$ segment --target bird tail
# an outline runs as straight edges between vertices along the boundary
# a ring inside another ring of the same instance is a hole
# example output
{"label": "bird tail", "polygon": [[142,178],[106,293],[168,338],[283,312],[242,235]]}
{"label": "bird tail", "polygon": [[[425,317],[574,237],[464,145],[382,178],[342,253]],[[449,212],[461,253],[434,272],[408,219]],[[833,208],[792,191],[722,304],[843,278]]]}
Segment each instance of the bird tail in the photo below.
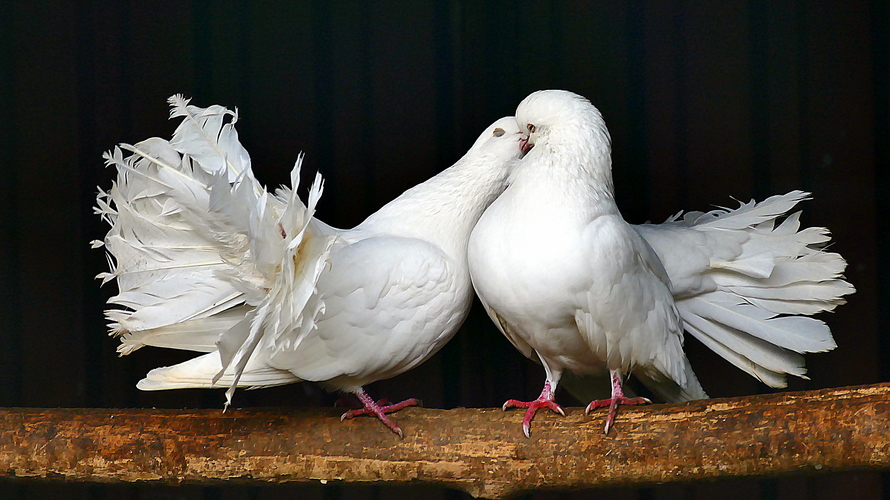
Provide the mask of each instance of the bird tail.
{"label": "bird tail", "polygon": [[[278,386],[302,381],[289,371],[274,369],[255,359],[248,363],[240,374],[230,369],[224,370],[221,363],[220,356],[216,353],[208,353],[169,367],[161,367],[150,370],[146,377],[137,383],[137,389],[148,391],[191,388],[215,388],[228,386],[235,384],[239,387],[254,388]],[[218,376],[222,370],[222,375]]]}
{"label": "bird tail", "polygon": [[110,271],[98,275],[103,284],[115,280],[120,292],[107,301],[116,307],[106,311],[111,334],[123,337],[119,352],[126,355],[144,345],[212,352],[221,360],[213,383],[227,382],[231,370],[229,399],[262,337],[279,348],[293,344],[302,331],[309,331],[323,306],[314,286],[328,258],[333,236],[311,218],[323,190],[320,174],[311,187],[307,207],[296,195],[302,158],[300,154],[290,177],[293,189],[283,188],[272,195],[255,179],[247,152],[240,143],[234,126],[238,118],[237,112],[218,106],[198,108],[179,95],[170,98],[171,118],[183,118],[170,141],[155,137],[134,145],[122,144],[104,156],[108,165],[116,167],[118,175],[110,190],[98,194],[96,212],[112,226],[105,238],[92,244],[108,250]]}
{"label": "bird tail", "polygon": [[846,263],[840,254],[824,251],[831,237],[827,229],[816,227],[800,229],[799,212],[785,216],[799,202],[808,198],[809,193],[793,191],[788,194],[773,196],[759,203],[742,203],[738,209],[720,209],[705,213],[691,212],[682,217],[676,216],[660,226],[646,225],[637,227],[665,264],[686,331],[734,365],[771,387],[785,387],[787,373],[806,379],[803,353],[827,351],[837,347],[829,328],[823,321],[808,316],[830,310],[845,302],[844,296],[855,292],[854,287],[842,278]]}
{"label": "bird tail", "polygon": [[[233,287],[218,271],[231,267],[218,224],[213,224],[210,206],[213,177],[234,178],[244,172],[251,178],[249,157],[238,141],[234,126],[238,114],[218,106],[202,109],[191,106],[180,96],[173,96],[171,117],[185,116],[171,141],[153,137],[134,145],[122,144],[104,155],[107,165],[117,168],[117,178],[107,192],[100,189],[95,210],[111,227],[104,240],[92,242],[94,247],[104,246],[108,253],[110,271],[99,274],[103,284],[115,280],[119,290],[108,302],[119,307],[106,310],[111,334],[128,336],[131,341],[137,341],[138,333],[211,316],[244,302],[243,293]],[[130,343],[128,348],[131,352],[138,345]]]}

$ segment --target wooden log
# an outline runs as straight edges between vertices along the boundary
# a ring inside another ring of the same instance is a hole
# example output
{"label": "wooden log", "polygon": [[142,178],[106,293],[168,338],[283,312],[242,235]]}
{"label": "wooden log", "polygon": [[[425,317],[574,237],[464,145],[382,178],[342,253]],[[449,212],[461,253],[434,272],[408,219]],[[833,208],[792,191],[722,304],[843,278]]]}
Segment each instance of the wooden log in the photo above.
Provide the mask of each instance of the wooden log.
{"label": "wooden log", "polygon": [[111,482],[152,481],[206,483],[233,481],[260,483],[315,481],[434,483],[464,490],[475,496],[500,499],[526,490],[648,484],[716,478],[890,468],[890,384],[701,401],[683,404],[622,407],[615,427],[607,436],[602,433],[604,411],[586,417],[580,408],[567,409],[567,418],[541,411],[533,423],[531,440],[520,432],[521,411],[502,412],[498,409],[406,409],[394,415],[406,434],[402,440],[371,417],[340,422],[338,409],[248,410],[229,411],[201,410],[0,409],[0,474],[10,477],[57,478],[74,481]]}

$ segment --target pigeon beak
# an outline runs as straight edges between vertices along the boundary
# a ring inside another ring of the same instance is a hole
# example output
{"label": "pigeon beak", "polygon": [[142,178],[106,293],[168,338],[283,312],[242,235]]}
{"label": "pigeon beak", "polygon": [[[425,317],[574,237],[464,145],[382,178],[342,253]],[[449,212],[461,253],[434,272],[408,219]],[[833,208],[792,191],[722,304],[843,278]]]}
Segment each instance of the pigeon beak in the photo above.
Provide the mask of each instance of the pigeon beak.
{"label": "pigeon beak", "polygon": [[524,156],[533,146],[533,144],[529,143],[529,138],[530,137],[526,136],[521,139],[520,140],[520,148]]}

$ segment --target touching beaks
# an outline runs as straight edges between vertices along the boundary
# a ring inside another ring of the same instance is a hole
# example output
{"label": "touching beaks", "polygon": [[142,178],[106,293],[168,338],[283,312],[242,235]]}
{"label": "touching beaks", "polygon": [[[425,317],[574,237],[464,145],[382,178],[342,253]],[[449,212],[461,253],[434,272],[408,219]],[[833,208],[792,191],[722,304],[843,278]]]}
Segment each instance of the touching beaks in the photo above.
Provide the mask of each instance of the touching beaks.
{"label": "touching beaks", "polygon": [[527,154],[530,149],[534,146],[533,144],[529,142],[529,138],[530,137],[526,136],[521,139],[520,140],[520,148],[523,154],[523,155]]}
{"label": "touching beaks", "polygon": [[535,144],[530,142],[530,136],[536,132],[536,126],[532,124],[527,124],[526,129],[527,127],[528,133],[523,135],[523,137],[520,141],[520,148],[524,157],[534,145]]}

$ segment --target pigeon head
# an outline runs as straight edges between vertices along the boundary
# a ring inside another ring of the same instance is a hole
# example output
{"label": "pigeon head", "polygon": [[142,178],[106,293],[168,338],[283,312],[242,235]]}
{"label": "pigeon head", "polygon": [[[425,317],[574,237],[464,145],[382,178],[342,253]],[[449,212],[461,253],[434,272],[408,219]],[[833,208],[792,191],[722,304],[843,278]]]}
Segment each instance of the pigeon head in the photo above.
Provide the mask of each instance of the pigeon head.
{"label": "pigeon head", "polygon": [[498,119],[482,132],[469,151],[478,151],[485,148],[497,147],[496,144],[506,144],[514,142],[517,134],[523,136],[519,139],[521,142],[526,140],[526,135],[520,127],[515,117],[509,116]]}
{"label": "pigeon head", "polygon": [[516,117],[519,127],[528,133],[529,138],[524,147],[525,152],[539,142],[550,140],[555,136],[565,137],[593,133],[608,146],[611,142],[601,112],[582,96],[565,90],[540,90],[529,95],[517,106]]}

